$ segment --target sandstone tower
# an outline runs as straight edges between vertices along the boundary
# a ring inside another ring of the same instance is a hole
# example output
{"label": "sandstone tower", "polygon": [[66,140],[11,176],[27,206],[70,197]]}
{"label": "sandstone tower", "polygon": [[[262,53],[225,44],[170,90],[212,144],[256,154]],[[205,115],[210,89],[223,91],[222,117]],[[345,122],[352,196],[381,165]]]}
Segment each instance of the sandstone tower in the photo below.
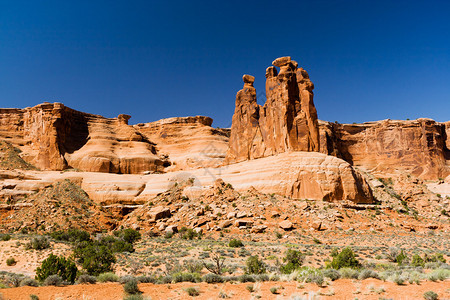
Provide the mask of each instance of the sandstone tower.
{"label": "sandstone tower", "polygon": [[[262,106],[257,104],[256,91],[253,85],[255,78],[249,75],[243,75],[244,87],[237,93],[235,110],[232,121],[230,144],[226,158],[227,163],[237,162],[269,156],[288,151],[320,151],[317,112],[313,102],[313,90],[314,86],[305,70],[298,67],[298,63],[294,61],[289,57],[281,57],[272,62],[273,66],[266,68],[266,103]],[[280,72],[274,67],[280,67]]]}

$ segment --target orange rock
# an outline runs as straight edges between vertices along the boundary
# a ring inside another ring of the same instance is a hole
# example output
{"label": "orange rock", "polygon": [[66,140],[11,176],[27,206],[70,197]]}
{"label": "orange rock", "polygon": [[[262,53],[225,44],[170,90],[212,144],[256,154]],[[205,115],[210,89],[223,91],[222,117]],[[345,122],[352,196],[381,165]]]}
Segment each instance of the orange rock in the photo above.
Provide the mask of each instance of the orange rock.
{"label": "orange rock", "polygon": [[314,86],[309,79],[307,72],[302,69],[297,69],[297,63],[292,63],[290,57],[283,57],[275,60],[273,64],[280,67],[280,73],[274,66],[266,69],[266,102],[263,107],[257,104],[256,93],[253,82],[248,75],[244,75],[244,87],[236,95],[235,111],[233,115],[229,148],[227,153],[226,162],[230,163],[269,156],[288,151],[319,151],[319,136],[317,114],[313,101],[313,91]]}

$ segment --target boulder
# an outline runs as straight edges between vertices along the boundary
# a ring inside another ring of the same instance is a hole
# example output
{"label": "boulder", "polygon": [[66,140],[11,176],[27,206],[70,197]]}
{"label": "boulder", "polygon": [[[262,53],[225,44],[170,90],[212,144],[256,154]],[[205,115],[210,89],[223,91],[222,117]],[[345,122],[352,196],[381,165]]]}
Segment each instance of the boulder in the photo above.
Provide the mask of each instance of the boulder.
{"label": "boulder", "polygon": [[267,228],[267,226],[265,225],[257,225],[253,227],[252,227],[250,231],[253,233],[260,233],[264,232]]}
{"label": "boulder", "polygon": [[152,207],[148,213],[148,216],[151,221],[156,221],[160,219],[172,217],[171,216],[170,208],[165,207],[161,206],[155,206],[157,207]]}
{"label": "boulder", "polygon": [[286,231],[293,229],[293,223],[288,220],[284,220],[279,223],[279,227]]}

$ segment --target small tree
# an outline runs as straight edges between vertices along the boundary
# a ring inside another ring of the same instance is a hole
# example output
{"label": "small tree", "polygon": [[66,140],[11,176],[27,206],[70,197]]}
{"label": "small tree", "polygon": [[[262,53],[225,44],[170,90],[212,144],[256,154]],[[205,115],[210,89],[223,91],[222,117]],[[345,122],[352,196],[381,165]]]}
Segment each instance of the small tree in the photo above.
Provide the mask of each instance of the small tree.
{"label": "small tree", "polygon": [[254,255],[256,256],[251,256],[247,259],[246,264],[245,274],[262,274],[266,272],[266,269],[264,264],[263,261],[258,258],[258,256]]}
{"label": "small tree", "polygon": [[285,274],[289,274],[293,272],[295,270],[300,268],[303,263],[304,255],[299,251],[291,249],[290,249],[286,252],[286,256],[282,259],[284,260],[282,261],[286,263],[280,267],[280,271]]}
{"label": "small tree", "polygon": [[419,254],[414,254],[411,261],[411,265],[415,267],[424,267],[425,263],[425,261],[421,258]]}
{"label": "small tree", "polygon": [[354,253],[350,247],[346,247],[336,256],[333,259],[329,266],[334,269],[338,269],[346,267],[351,268],[359,268],[361,267],[361,263],[357,260]]}
{"label": "small tree", "polygon": [[211,255],[211,260],[212,258],[213,262],[212,264],[208,264],[204,262],[203,263],[204,267],[209,271],[214,274],[221,275],[224,273],[224,269],[225,257],[220,256],[220,254],[216,253]]}
{"label": "small tree", "polygon": [[74,283],[78,270],[74,262],[61,256],[59,257],[50,253],[50,256],[42,262],[41,266],[36,269],[36,279],[40,281],[44,281],[48,277],[52,275],[58,275],[64,280],[69,282]]}

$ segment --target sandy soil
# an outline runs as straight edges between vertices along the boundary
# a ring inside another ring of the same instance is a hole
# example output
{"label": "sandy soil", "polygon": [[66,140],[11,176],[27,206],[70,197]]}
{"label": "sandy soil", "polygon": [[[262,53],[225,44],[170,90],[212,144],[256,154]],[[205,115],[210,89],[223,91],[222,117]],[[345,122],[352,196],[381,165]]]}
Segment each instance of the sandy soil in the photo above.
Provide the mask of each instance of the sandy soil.
{"label": "sandy soil", "polygon": [[[434,291],[439,295],[439,299],[450,299],[450,281],[440,282],[423,282],[419,285],[412,285],[408,284],[400,286],[390,282],[385,282],[374,279],[369,279],[362,281],[353,281],[349,279],[342,279],[331,283],[328,287],[321,288],[314,284],[307,284],[303,285],[296,282],[285,282],[241,283],[237,284],[227,283],[223,284],[191,283],[166,284],[162,285],[146,284],[140,284],[139,288],[144,292],[143,296],[149,296],[153,299],[219,299],[219,293],[224,293],[231,299],[254,299],[258,295],[263,299],[295,299],[294,296],[303,297],[298,299],[378,299],[382,298],[403,299],[423,299],[423,294],[427,291]],[[106,283],[91,285],[79,285],[60,287],[23,287],[0,290],[5,299],[18,299],[29,300],[31,294],[37,295],[42,300],[53,299],[122,299],[124,295],[122,286],[118,283]],[[185,290],[188,287],[199,287],[200,296],[194,297],[188,296]],[[251,294],[247,289],[247,285],[254,285],[255,291]],[[271,287],[278,287],[278,293],[273,295],[270,291]],[[380,292],[381,288],[386,291]]]}

